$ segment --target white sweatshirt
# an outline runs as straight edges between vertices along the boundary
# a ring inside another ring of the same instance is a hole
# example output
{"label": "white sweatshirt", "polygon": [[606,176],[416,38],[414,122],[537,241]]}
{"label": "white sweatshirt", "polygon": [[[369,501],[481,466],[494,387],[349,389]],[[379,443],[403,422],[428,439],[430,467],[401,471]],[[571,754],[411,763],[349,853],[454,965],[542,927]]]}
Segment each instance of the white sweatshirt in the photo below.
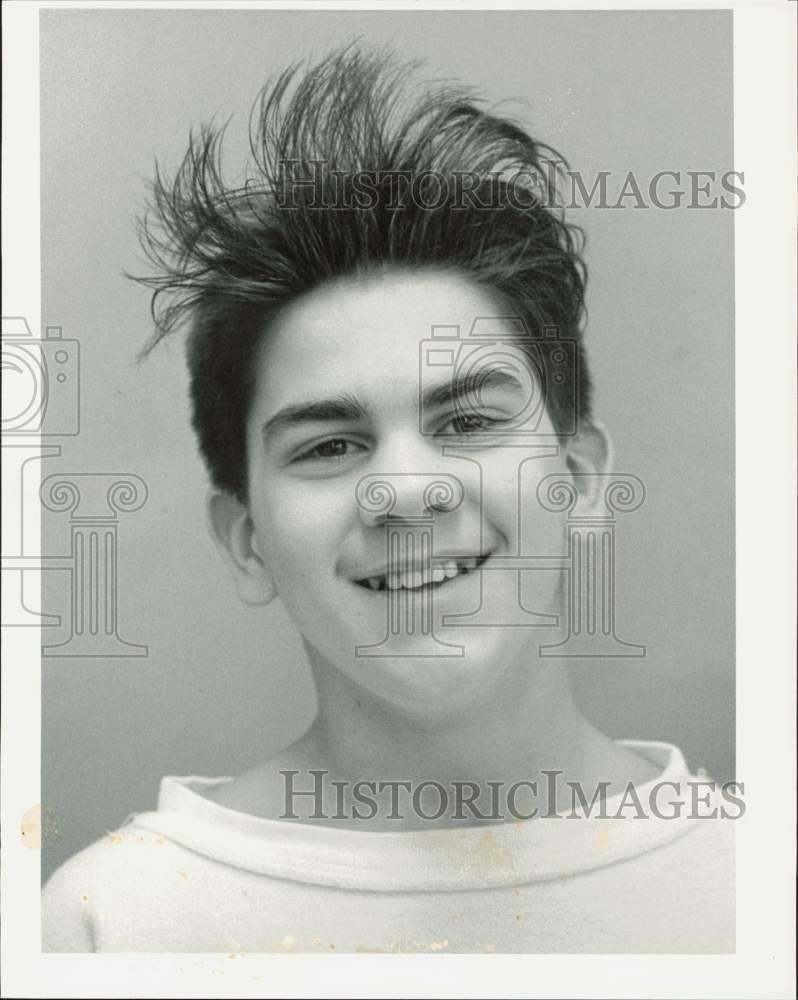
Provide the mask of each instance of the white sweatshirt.
{"label": "white sweatshirt", "polygon": [[[202,791],[231,778],[164,777],[156,811],[139,814],[65,863],[45,885],[43,904],[43,948],[49,952],[208,952],[675,953],[730,953],[735,947],[734,822],[724,818],[691,818],[695,783],[678,748],[660,742],[620,741],[662,765],[660,776],[636,789],[648,815],[641,819],[630,806],[617,818],[559,816],[477,826],[405,832],[372,832],[258,818],[229,809],[203,796]],[[660,811],[668,814],[681,802],[681,818],[659,819],[647,805],[653,786],[671,780],[658,797]],[[717,793],[699,807],[702,816],[722,803]],[[606,815],[615,816],[620,797],[607,799]]]}

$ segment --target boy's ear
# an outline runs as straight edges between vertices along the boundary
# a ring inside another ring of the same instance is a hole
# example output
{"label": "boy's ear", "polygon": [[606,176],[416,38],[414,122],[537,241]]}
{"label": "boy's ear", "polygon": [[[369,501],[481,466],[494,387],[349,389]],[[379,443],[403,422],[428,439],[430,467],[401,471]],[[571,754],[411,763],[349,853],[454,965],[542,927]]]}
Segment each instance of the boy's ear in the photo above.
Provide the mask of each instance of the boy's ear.
{"label": "boy's ear", "polygon": [[604,474],[611,472],[614,466],[614,450],[611,438],[604,424],[599,420],[581,421],[579,433],[568,440],[565,451],[566,464],[574,477],[574,483],[579,493],[581,508],[592,509],[604,494],[604,484],[600,478]]}
{"label": "boy's ear", "polygon": [[207,509],[210,531],[225,560],[232,571],[239,596],[246,603],[252,605],[266,605],[276,597],[276,590],[269,570],[258,548],[253,525],[246,506],[235,497],[227,493],[213,490],[208,494]]}

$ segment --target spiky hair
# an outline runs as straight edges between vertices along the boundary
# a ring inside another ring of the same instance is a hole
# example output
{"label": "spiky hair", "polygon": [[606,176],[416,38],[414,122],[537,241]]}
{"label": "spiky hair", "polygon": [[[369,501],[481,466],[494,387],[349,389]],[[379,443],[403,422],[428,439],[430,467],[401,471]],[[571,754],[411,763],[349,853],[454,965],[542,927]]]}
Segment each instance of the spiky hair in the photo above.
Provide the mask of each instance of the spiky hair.
{"label": "spiky hair", "polygon": [[279,309],[322,283],[379,269],[446,269],[490,290],[537,336],[548,327],[577,342],[574,372],[546,398],[555,428],[567,411],[589,416],[589,380],[581,340],[585,279],[581,235],[555,208],[553,165],[565,163],[556,151],[532,138],[513,120],[487,111],[468,89],[453,84],[414,85],[416,64],[400,64],[387,53],[366,54],[350,45],[310,67],[293,65],[262,91],[250,114],[250,162],[235,185],[225,180],[221,154],[226,128],[207,125],[190,134],[187,152],[171,180],[157,166],[149,209],[140,223],[141,242],[156,273],[136,278],[151,288],[155,333],[144,353],[187,320],[193,425],[214,485],[246,501],[247,468],[245,426],[254,386],[253,363],[259,341]]}

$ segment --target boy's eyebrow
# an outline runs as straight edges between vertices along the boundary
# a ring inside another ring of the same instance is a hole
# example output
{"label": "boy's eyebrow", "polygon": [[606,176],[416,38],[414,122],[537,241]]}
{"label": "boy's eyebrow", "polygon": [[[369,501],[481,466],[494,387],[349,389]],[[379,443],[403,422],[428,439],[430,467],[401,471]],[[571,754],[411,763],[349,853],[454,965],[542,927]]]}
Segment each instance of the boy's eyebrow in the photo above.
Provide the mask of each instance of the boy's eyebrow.
{"label": "boy's eyebrow", "polygon": [[[263,438],[279,430],[285,430],[305,423],[361,420],[368,415],[366,409],[356,397],[348,394],[310,402],[290,405],[278,411],[262,425],[261,434]],[[528,391],[514,375],[499,367],[482,369],[462,375],[457,374],[451,380],[425,390],[422,400],[422,407],[429,408],[446,404],[464,396],[476,396],[487,387],[504,387],[524,392]]]}
{"label": "boy's eyebrow", "polygon": [[497,366],[492,368],[481,368],[461,375],[457,374],[449,381],[425,391],[422,398],[422,406],[430,408],[448,403],[465,396],[479,397],[481,391],[488,387],[507,388],[527,393],[529,389],[517,378],[504,368]]}
{"label": "boy's eyebrow", "polygon": [[336,397],[300,404],[290,405],[280,410],[265,422],[261,429],[262,436],[299,425],[312,422],[359,420],[367,414],[365,408],[354,396],[345,395]]}

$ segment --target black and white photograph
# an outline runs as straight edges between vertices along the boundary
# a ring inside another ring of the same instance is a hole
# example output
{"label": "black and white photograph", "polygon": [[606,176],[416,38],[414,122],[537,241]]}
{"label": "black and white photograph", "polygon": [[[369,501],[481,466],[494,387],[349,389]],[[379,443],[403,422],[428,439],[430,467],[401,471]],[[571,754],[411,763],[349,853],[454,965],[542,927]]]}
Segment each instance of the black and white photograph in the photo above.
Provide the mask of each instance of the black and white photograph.
{"label": "black and white photograph", "polygon": [[[307,4],[40,6],[27,21],[38,160],[30,178],[9,152],[4,194],[7,277],[39,258],[30,284],[7,284],[3,310],[3,643],[19,651],[4,678],[5,965],[33,996],[792,996],[795,778],[795,146],[794,53],[784,41],[795,26],[795,4],[635,9],[490,8],[469,4]],[[780,40],[765,76],[752,74],[756,33]],[[12,263],[9,238],[29,215],[37,239]],[[5,97],[5,150],[29,126]],[[25,916],[8,931],[10,896],[25,900]]]}

